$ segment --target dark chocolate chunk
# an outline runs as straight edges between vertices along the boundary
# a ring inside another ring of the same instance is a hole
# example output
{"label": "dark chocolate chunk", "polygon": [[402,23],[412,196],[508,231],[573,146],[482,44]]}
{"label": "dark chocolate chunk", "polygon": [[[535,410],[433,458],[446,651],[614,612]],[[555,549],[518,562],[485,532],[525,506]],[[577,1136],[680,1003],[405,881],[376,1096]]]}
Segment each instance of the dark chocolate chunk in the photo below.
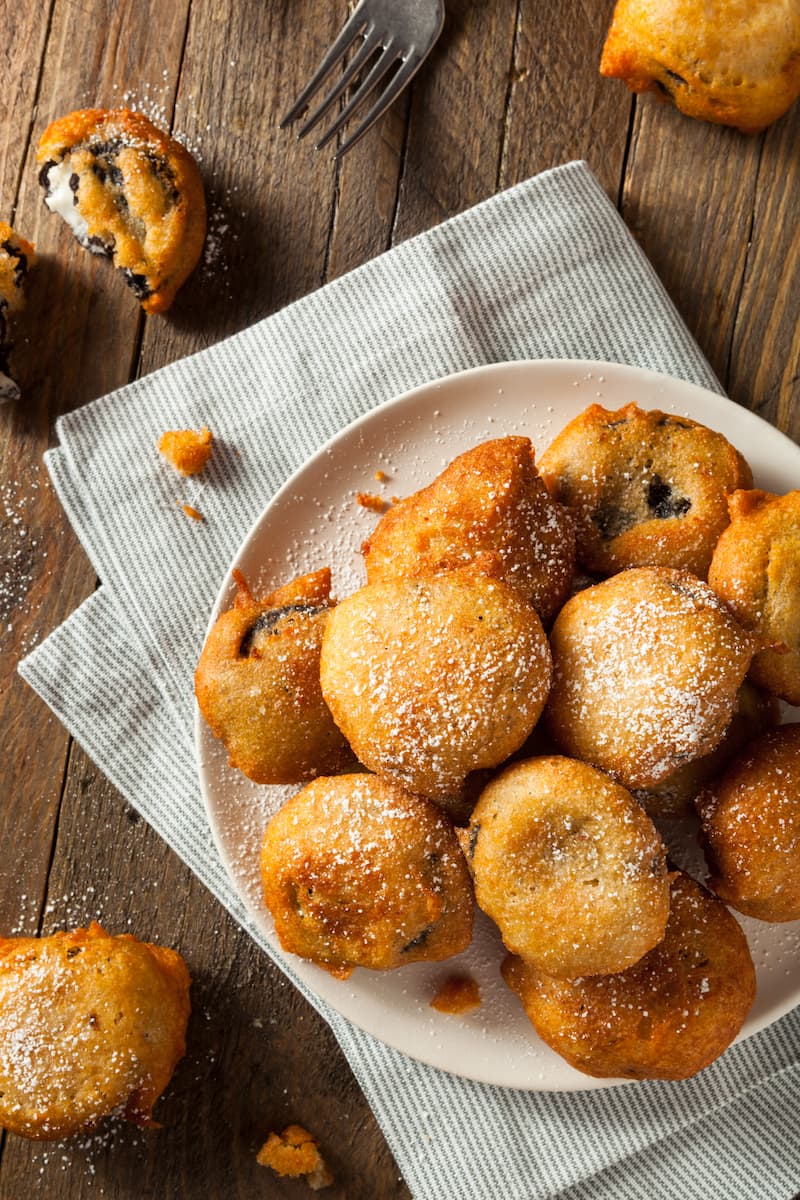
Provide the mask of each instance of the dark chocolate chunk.
{"label": "dark chocolate chunk", "polygon": [[56,164],[56,160],[48,160],[43,165],[39,173],[39,181],[41,185],[47,191],[48,195],[50,190],[49,177],[49,172]]}
{"label": "dark chocolate chunk", "polygon": [[671,485],[664,481],[658,474],[654,474],[648,485],[647,492],[647,503],[657,519],[666,519],[684,516],[691,507],[691,500],[687,497],[678,495],[674,490]]}
{"label": "dark chocolate chunk", "polygon": [[269,610],[259,615],[249,629],[242,640],[239,652],[242,657],[249,657],[253,651],[256,637],[261,633],[273,633],[278,622],[284,617],[290,614],[306,614],[311,615],[324,610],[321,607],[299,603]]}
{"label": "dark chocolate chunk", "polygon": [[401,953],[405,953],[424,946],[434,929],[435,925],[429,925],[422,930],[418,935],[402,947]]}
{"label": "dark chocolate chunk", "polygon": [[139,300],[145,299],[152,294],[152,290],[149,286],[147,279],[144,275],[135,273],[128,268],[123,268],[122,273],[127,283]]}

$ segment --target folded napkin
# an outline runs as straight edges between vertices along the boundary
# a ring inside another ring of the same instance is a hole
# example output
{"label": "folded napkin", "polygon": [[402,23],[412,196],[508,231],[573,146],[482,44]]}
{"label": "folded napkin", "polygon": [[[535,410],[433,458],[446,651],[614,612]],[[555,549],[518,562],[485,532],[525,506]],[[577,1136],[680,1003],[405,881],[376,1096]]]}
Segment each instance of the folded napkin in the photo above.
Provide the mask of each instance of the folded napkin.
{"label": "folded napkin", "polygon": [[[487,362],[531,358],[589,358],[631,363],[721,390],[648,263],[585,164],[573,163],[523,183],[397,248],[221,344],[178,362],[60,419],[58,447],[46,456],[54,484],[103,586],[21,664],[20,670],[115,785],[270,954],[233,890],[210,837],[197,783],[192,734],[192,675],[213,598],[244,534],[288,475],[335,432],[368,409],[425,381]],[[800,1139],[800,1009],[734,1048],[701,1075],[683,1083],[650,1083],[575,1094],[531,1093],[482,1085],[429,1068],[378,1042],[309,996],[329,1022],[370,1103],[414,1196],[431,1200],[609,1197],[790,1197],[800,1184],[796,1155]],[[199,526],[175,513],[175,479],[154,463],[154,443],[164,428],[211,426],[217,442],[198,504],[207,520]]]}

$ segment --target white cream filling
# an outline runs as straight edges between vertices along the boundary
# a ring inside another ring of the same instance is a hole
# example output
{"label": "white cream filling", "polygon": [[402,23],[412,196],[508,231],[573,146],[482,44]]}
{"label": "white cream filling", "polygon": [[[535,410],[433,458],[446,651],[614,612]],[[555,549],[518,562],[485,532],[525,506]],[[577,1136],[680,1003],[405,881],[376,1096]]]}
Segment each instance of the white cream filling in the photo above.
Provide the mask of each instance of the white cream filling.
{"label": "white cream filling", "polygon": [[48,189],[44,199],[50,210],[62,217],[70,227],[81,244],[96,254],[104,254],[104,248],[89,241],[88,225],[74,202],[75,195],[70,187],[70,180],[72,172],[69,160],[65,159],[51,167],[47,174]]}

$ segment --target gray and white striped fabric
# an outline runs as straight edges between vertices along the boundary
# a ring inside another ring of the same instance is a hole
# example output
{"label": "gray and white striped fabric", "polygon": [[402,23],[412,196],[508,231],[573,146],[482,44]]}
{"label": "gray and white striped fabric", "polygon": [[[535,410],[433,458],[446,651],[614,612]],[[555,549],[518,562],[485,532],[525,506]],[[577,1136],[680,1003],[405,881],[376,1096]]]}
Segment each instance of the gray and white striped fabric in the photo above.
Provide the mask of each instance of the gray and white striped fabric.
{"label": "gray and white striped fabric", "polygon": [[[287,476],[328,438],[364,411],[425,381],[483,363],[527,358],[590,358],[638,365],[721,390],[656,277],[585,164],[573,163],[529,180],[399,247],[246,331],[59,420],[59,446],[46,456],[53,482],[103,584],[99,590],[21,664],[20,669],[111,780],[270,954],[236,897],[210,838],[196,780],[192,740],[192,676],[210,604],[243,535]],[[428,1200],[516,1200],[648,1197],[681,1200],[737,1196],[781,1200],[800,1189],[800,1009],[733,1049],[700,1076],[680,1084],[655,1083],[571,1095],[521,1092],[476,1084],[429,1068],[380,1043],[322,1008],[374,1110],[414,1196]],[[153,445],[163,428],[211,426],[217,443],[202,496],[203,526],[174,519],[174,482],[153,466]]]}

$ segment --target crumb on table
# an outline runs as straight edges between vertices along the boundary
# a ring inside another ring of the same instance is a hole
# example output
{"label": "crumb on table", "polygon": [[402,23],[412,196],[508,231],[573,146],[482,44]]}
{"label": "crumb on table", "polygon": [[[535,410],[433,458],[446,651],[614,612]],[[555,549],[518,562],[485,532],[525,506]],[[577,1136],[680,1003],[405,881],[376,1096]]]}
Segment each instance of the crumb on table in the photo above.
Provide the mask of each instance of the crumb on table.
{"label": "crumb on table", "polygon": [[431,1007],[442,1013],[457,1015],[470,1011],[480,1006],[481,1001],[479,986],[476,980],[470,976],[463,974],[455,974],[449,976],[443,981],[430,1003]]}
{"label": "crumb on table", "polygon": [[280,1134],[271,1131],[267,1140],[258,1152],[257,1160],[260,1165],[269,1167],[281,1176],[304,1177],[313,1190],[319,1190],[333,1183],[334,1178],[320,1152],[316,1138],[300,1125],[290,1125]]}
{"label": "crumb on table", "polygon": [[383,483],[388,481],[390,477],[387,473],[380,469],[377,469],[374,474],[374,479],[379,482]]}
{"label": "crumb on table", "polygon": [[200,431],[188,430],[165,431],[158,440],[158,450],[181,475],[187,476],[196,474],[206,465],[212,450],[212,433],[205,425]]}

